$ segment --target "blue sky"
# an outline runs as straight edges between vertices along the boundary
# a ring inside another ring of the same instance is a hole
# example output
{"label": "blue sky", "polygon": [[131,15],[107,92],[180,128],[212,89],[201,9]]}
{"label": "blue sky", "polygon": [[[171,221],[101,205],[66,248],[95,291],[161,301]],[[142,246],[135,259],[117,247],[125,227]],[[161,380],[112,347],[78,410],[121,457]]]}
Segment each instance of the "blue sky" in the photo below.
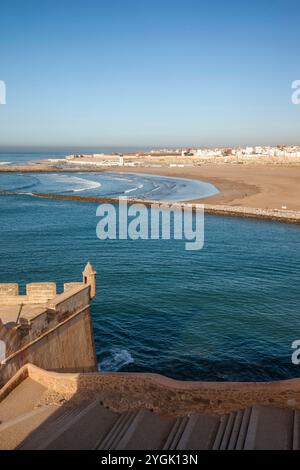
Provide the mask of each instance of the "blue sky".
{"label": "blue sky", "polygon": [[16,145],[58,146],[63,145],[100,146],[202,146],[277,143],[300,143],[300,106],[291,104],[291,82],[300,78],[300,2],[295,0],[225,1],[113,0],[107,1],[97,0],[23,1],[11,0],[0,5],[0,78],[7,83],[7,104],[0,107],[0,146]]}

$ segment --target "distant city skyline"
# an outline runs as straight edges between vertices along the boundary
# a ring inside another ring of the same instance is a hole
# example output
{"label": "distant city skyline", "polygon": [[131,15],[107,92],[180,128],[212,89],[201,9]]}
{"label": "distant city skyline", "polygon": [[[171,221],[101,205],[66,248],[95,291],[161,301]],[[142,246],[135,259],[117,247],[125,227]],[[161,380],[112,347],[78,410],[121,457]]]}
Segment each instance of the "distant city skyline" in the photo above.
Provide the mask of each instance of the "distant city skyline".
{"label": "distant city skyline", "polygon": [[0,78],[6,85],[6,104],[0,106],[0,148],[90,148],[225,147],[264,145],[299,145],[300,106],[292,103],[292,83],[300,78],[300,66],[298,48],[300,41],[299,21],[300,5],[296,0],[266,0],[246,2],[216,0],[209,3],[193,0],[181,1],[173,0],[142,2],[135,0],[105,2],[93,0],[62,1],[56,4],[47,0],[42,3],[32,0],[25,2],[18,1],[1,5],[0,55],[1,59]]}

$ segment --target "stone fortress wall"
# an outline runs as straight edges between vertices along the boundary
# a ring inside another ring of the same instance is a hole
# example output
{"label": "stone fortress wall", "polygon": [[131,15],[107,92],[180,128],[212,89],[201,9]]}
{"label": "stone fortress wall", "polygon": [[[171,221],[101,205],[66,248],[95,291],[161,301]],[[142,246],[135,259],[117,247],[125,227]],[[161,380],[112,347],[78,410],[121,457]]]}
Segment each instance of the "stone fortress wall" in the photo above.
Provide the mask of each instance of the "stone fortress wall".
{"label": "stone fortress wall", "polygon": [[0,284],[0,341],[4,341],[7,346],[6,357],[0,364],[0,402],[27,377],[47,388],[43,401],[59,405],[61,401],[91,399],[95,396],[102,401],[105,406],[114,411],[123,412],[138,408],[146,408],[162,414],[173,416],[184,416],[192,413],[213,414],[221,415],[256,405],[273,406],[283,408],[300,409],[300,378],[295,379],[271,382],[190,382],[178,381],[155,374],[139,373],[106,373],[97,372],[96,358],[90,312],[91,299],[96,295],[96,274],[89,263],[84,270],[82,282],[66,283],[62,293],[57,294],[55,283],[42,283],[26,285],[26,295],[20,295],[18,284]]}
{"label": "stone fortress wall", "polygon": [[56,284],[52,282],[48,283],[32,283],[26,285],[26,291],[25,295],[20,295],[18,284],[0,284],[0,339],[6,347],[5,356],[0,363],[0,385],[5,383],[25,364],[32,363],[42,368],[53,371],[80,372],[95,371],[97,367],[93,333],[90,312],[91,299],[96,295],[96,288],[95,273],[89,263],[83,273],[83,282],[64,283],[64,292],[58,294]]}

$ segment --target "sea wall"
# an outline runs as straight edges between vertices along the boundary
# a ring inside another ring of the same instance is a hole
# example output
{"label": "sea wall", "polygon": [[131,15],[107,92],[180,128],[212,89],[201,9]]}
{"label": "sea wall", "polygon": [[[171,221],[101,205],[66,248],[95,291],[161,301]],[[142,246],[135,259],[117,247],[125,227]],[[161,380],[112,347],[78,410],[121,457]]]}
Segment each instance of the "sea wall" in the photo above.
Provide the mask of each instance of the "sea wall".
{"label": "sea wall", "polygon": [[[0,366],[0,379],[2,384],[7,382],[19,369],[27,363],[31,363],[48,370],[55,370],[79,372],[90,371],[95,371],[97,366],[92,325],[90,313],[90,285],[81,283],[66,283],[64,292],[56,295],[56,287],[54,283],[41,286],[41,290],[37,288],[38,284],[27,286],[27,304],[30,308],[25,313],[21,313],[17,323],[12,322],[4,325],[0,319],[0,338],[7,346],[6,360]],[[13,288],[8,285],[2,287],[2,291],[10,293],[1,303],[1,310],[5,312],[7,307],[11,307],[14,298],[17,303],[24,300],[18,293],[17,284]],[[33,300],[41,303],[34,304]]]}
{"label": "sea wall", "polygon": [[44,398],[44,404],[54,403],[58,400],[77,400],[92,399],[95,395],[110,409],[120,412],[138,408],[146,408],[161,414],[171,416],[184,416],[192,413],[211,414],[222,414],[256,405],[274,406],[282,408],[300,409],[300,379],[295,379],[271,382],[188,382],[175,380],[156,374],[132,373],[103,373],[99,372],[81,374],[48,372],[28,364],[6,385],[0,394],[0,401],[27,375],[47,388]]}
{"label": "sea wall", "polygon": [[90,318],[89,309],[87,308],[82,311],[75,314],[46,332],[35,340],[30,342],[25,346],[9,356],[5,363],[0,371],[2,382],[5,383],[23,366],[29,362],[47,370],[58,371],[87,372],[96,370],[96,362],[92,328]]}

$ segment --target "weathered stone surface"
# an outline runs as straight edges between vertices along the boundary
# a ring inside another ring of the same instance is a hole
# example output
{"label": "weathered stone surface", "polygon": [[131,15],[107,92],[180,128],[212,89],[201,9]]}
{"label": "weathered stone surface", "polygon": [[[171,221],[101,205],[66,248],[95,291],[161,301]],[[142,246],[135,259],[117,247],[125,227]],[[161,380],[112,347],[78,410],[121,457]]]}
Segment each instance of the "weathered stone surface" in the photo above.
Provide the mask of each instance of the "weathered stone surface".
{"label": "weathered stone surface", "polygon": [[17,284],[7,284],[3,283],[1,284],[0,285],[0,297],[5,296],[18,296],[19,294],[19,285]]}
{"label": "weathered stone surface", "polygon": [[[299,445],[299,410],[260,406],[256,406],[221,415],[197,413],[167,416],[154,410],[145,409],[147,394],[146,382],[144,381],[145,403],[135,403],[135,407],[118,413],[108,408],[104,399],[105,393],[96,388],[92,390],[82,389],[74,384],[74,378],[80,374],[60,374],[43,371],[34,366],[28,366],[25,374],[25,367],[6,387],[6,398],[1,392],[0,411],[0,449],[91,449],[122,450],[139,449],[190,450],[211,449],[215,450],[254,449],[297,449]],[[152,380],[152,392],[159,386],[164,388],[168,385],[163,381],[159,383],[160,377],[145,377]],[[103,377],[106,374],[85,374]],[[189,384],[188,390],[196,389]],[[51,379],[48,383],[49,389],[46,385],[47,379]],[[52,391],[54,386],[58,392]],[[65,382],[69,382],[68,389]]]}
{"label": "weathered stone surface", "polygon": [[[19,295],[18,284],[1,285],[3,294],[0,298],[0,340],[6,344],[6,355],[5,360],[0,366],[0,385],[7,382],[21,367],[28,363],[32,363],[49,370],[80,371],[93,371],[97,368],[92,326],[90,312],[92,272],[86,283],[81,282],[66,284],[64,293],[57,294],[55,283],[32,283],[26,285],[26,295]],[[95,292],[95,285],[92,286]]]}

